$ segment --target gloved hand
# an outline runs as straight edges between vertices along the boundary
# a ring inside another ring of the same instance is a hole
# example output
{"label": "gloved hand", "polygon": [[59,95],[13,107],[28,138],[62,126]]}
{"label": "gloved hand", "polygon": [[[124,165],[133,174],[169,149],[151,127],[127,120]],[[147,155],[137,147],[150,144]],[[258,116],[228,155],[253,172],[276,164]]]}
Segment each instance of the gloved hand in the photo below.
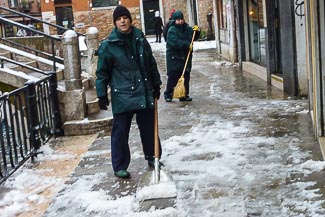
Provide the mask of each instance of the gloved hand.
{"label": "gloved hand", "polygon": [[160,97],[160,85],[156,85],[155,87],[154,85],[154,97],[158,100]]}
{"label": "gloved hand", "polygon": [[193,27],[193,31],[199,31],[199,26],[198,25],[194,25]]}
{"label": "gloved hand", "polygon": [[98,97],[99,101],[99,106],[101,110],[107,110],[107,106],[109,105],[109,100],[107,96],[100,96],[102,97]]}
{"label": "gloved hand", "polygon": [[189,49],[191,53],[193,50],[193,45],[192,42],[189,46]]}

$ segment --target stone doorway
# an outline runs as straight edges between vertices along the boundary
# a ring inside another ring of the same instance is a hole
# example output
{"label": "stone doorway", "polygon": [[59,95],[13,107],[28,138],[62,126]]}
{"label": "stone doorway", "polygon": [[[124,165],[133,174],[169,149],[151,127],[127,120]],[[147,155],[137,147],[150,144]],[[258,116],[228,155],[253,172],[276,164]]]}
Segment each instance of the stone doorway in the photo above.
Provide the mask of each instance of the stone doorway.
{"label": "stone doorway", "polygon": [[143,11],[144,19],[145,35],[154,35],[154,23],[155,11],[159,11],[159,0],[143,0]]}

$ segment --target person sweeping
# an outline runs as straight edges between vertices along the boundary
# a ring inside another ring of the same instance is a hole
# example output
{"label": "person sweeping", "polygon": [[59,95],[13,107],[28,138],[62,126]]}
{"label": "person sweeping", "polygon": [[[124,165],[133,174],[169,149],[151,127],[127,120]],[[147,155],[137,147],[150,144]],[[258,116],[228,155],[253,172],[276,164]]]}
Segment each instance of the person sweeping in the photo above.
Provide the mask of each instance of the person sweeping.
{"label": "person sweeping", "polygon": [[180,10],[173,12],[171,19],[172,20],[167,34],[166,52],[167,72],[167,81],[166,88],[164,92],[164,97],[166,102],[172,102],[174,89],[177,83],[183,72],[185,66],[184,77],[184,84],[186,92],[185,96],[179,99],[179,101],[192,101],[192,99],[189,95],[189,87],[190,75],[192,64],[192,54],[193,48],[192,39],[197,40],[200,34],[200,28],[196,25],[192,28],[185,22],[183,13]]}

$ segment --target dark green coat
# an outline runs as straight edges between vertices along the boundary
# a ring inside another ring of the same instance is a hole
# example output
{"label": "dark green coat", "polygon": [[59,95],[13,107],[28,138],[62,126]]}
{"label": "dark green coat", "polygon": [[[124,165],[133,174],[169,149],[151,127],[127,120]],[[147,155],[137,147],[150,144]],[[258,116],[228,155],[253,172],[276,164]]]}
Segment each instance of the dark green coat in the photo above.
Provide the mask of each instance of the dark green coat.
{"label": "dark green coat", "polygon": [[148,108],[154,108],[154,104],[153,87],[162,84],[155,59],[152,54],[151,48],[142,31],[132,26],[132,34],[133,50],[136,52],[134,56],[132,50],[128,49],[126,44],[117,29],[118,28],[114,28],[108,38],[102,42],[98,50],[98,61],[96,73],[96,89],[98,97],[105,96],[107,95],[107,87],[110,86],[111,90],[111,101],[113,114]]}
{"label": "dark green coat", "polygon": [[[194,30],[186,23],[182,26],[178,25],[174,25],[175,21],[173,20],[169,28],[167,35],[166,54],[167,70],[167,74],[169,73],[173,73],[173,71],[178,71],[182,72],[185,65],[186,60],[189,50],[189,48],[192,38]],[[187,66],[187,71],[191,71],[191,65],[192,54],[191,52],[190,57]],[[195,38],[196,41],[198,39],[199,33],[196,33]]]}

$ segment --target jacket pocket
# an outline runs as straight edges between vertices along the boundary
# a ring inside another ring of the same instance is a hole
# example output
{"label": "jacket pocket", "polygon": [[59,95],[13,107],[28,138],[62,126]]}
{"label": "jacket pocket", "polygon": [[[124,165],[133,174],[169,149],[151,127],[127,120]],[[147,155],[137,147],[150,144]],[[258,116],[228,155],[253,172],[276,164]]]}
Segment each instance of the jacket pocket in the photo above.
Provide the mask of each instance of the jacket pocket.
{"label": "jacket pocket", "polygon": [[139,85],[128,83],[129,84],[113,85],[112,86],[112,91],[113,93],[117,93],[118,95],[118,93],[131,94],[134,92],[135,92]]}

